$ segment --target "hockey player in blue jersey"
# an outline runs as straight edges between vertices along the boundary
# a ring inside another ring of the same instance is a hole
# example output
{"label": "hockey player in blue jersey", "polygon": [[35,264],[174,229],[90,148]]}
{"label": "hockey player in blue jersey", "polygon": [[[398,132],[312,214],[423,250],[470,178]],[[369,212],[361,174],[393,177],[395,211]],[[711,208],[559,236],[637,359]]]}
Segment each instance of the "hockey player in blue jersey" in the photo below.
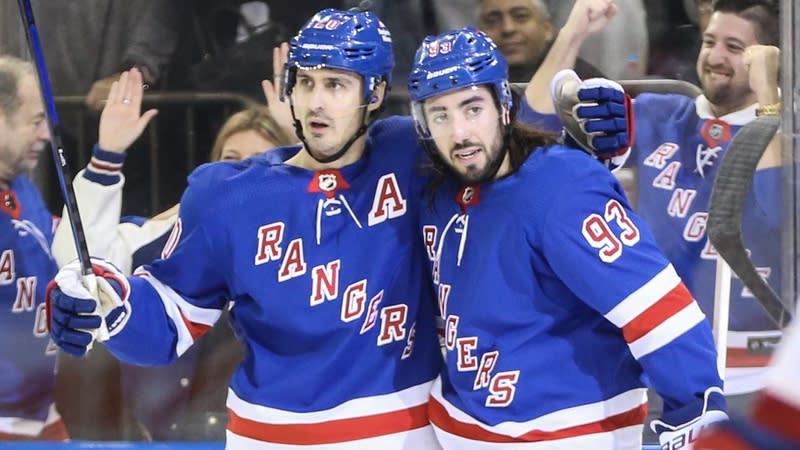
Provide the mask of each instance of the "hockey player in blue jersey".
{"label": "hockey player in blue jersey", "polygon": [[27,175],[35,166],[49,139],[43,103],[37,84],[35,70],[31,64],[13,57],[0,55],[0,301],[3,310],[0,319],[2,342],[0,346],[0,440],[65,440],[67,432],[54,404],[54,382],[55,348],[49,345],[44,299],[47,282],[56,272],[56,265],[50,251],[53,233],[54,220],[37,188]]}
{"label": "hockey player in blue jersey", "polygon": [[[680,448],[701,426],[727,417],[710,325],[671,264],[659,249],[646,225],[631,209],[619,183],[601,163],[584,151],[553,143],[551,135],[510,122],[513,100],[508,88],[506,63],[495,45],[483,33],[470,28],[427,38],[417,53],[408,84],[417,129],[437,169],[431,184],[430,199],[422,211],[420,226],[445,327],[446,368],[434,385],[428,413],[443,449],[640,449],[647,402],[642,376],[646,374],[667,405],[657,425],[663,448]],[[607,85],[597,85],[597,91],[613,92]]]}
{"label": "hockey player in blue jersey", "polygon": [[98,316],[76,315],[93,311],[96,302],[79,282],[75,268],[67,264],[56,277],[59,287],[53,294],[53,337],[63,349],[82,355],[93,336],[77,329],[98,329],[110,336],[103,344],[119,359],[140,364],[166,364],[180,355],[209,329],[231,300],[230,317],[247,354],[231,380],[227,404],[229,411],[226,449],[438,449],[426,412],[429,390],[441,362],[433,311],[434,301],[422,262],[423,252],[414,232],[422,183],[414,168],[420,156],[413,131],[391,119],[372,124],[369,138],[365,132],[384,101],[394,63],[390,33],[373,13],[325,9],[313,17],[291,42],[285,79],[285,95],[290,102],[302,145],[276,149],[240,163],[217,163],[195,170],[181,202],[180,215],[163,257],[126,279],[108,263],[97,261],[106,272],[99,278],[102,325]]}

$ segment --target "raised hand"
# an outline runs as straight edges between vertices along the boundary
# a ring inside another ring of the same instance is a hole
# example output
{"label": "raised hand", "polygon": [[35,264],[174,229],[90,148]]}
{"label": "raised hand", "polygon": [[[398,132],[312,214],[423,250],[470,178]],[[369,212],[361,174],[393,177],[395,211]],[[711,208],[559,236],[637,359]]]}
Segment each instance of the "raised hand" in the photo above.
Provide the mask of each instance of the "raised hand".
{"label": "raised hand", "polygon": [[756,94],[758,101],[761,105],[776,103],[780,100],[778,90],[778,79],[780,59],[780,51],[777,47],[769,45],[753,45],[747,47],[744,52],[743,58],[743,62],[748,71],[750,88]]}
{"label": "raised hand", "polygon": [[112,83],[107,100],[100,117],[98,145],[104,150],[120,153],[124,152],[142,133],[149,122],[158,112],[152,108],[141,115],[141,104],[144,90],[141,71],[134,68],[128,71],[123,72],[118,80]]}
{"label": "raised hand", "polygon": [[613,0],[578,0],[573,7],[561,32],[567,32],[576,35],[585,36],[596,32],[605,29],[611,19],[617,13],[617,7]]}
{"label": "raised hand", "polygon": [[273,80],[262,80],[262,88],[270,113],[287,136],[295,136],[295,131],[288,99],[281,99],[281,94],[284,71],[284,67],[288,57],[288,52],[289,48],[288,43],[284,42],[280,46],[273,49]]}
{"label": "raised hand", "polygon": [[525,95],[527,103],[533,110],[543,114],[553,113],[552,104],[544,94],[559,70],[570,69],[574,68],[582,45],[590,34],[603,30],[617,11],[617,7],[612,0],[577,0],[574,5],[566,22],[559,32],[544,60],[533,75],[526,88]]}

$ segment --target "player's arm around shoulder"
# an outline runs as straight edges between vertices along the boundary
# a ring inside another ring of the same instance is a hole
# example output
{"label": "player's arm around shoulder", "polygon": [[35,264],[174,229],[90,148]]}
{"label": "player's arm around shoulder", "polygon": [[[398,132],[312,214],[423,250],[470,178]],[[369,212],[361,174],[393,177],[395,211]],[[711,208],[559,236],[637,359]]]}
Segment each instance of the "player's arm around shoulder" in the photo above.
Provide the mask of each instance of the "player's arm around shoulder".
{"label": "player's arm around shoulder", "polygon": [[581,223],[591,214],[602,214],[607,203],[614,200],[627,204],[624,195],[619,195],[618,181],[603,163],[584,150],[558,143],[536,149],[519,170],[519,176],[523,177],[524,193],[520,196],[523,204],[519,209],[525,221],[529,222],[547,250],[552,243],[558,255],[559,238],[549,239],[554,234],[562,235],[562,227],[566,226],[571,229],[562,236],[567,241],[575,242],[576,234],[581,232]]}

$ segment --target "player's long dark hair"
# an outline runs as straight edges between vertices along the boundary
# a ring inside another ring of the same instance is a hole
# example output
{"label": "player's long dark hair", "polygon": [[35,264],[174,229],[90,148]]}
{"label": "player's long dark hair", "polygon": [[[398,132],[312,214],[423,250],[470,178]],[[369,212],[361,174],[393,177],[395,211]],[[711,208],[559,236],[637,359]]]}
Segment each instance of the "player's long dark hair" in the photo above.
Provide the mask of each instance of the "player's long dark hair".
{"label": "player's long dark hair", "polygon": [[[511,168],[509,174],[516,172],[532,152],[538,148],[548,146],[556,142],[560,134],[530,125],[521,123],[516,120],[519,105],[524,92],[512,86],[511,95],[512,93],[513,104],[511,112],[512,122],[506,129],[506,134],[503,140],[503,145],[506,146]],[[427,147],[430,160],[424,169],[433,173],[426,189],[428,199],[432,205],[436,193],[443,183],[449,177],[458,177],[441,158],[432,140],[423,142]],[[495,94],[495,102],[499,111],[499,102]]]}

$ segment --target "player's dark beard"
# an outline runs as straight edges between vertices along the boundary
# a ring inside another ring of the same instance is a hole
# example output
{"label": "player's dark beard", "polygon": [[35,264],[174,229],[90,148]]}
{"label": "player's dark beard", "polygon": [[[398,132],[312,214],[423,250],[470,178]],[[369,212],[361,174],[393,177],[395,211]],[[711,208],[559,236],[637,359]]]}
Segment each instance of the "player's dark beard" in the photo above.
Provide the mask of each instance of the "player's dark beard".
{"label": "player's dark beard", "polygon": [[714,107],[716,113],[722,115],[728,114],[748,106],[750,97],[752,91],[732,88],[732,86],[726,86],[721,88],[704,89],[703,92],[707,99]]}
{"label": "player's dark beard", "polygon": [[[474,164],[466,167],[466,173],[459,173],[459,177],[466,183],[478,183],[488,181],[493,178],[507,153],[502,151],[503,141],[501,134],[498,133],[489,147],[482,147],[482,151],[486,154],[486,163],[481,167]],[[453,146],[451,152],[465,148],[479,146],[480,144],[468,141],[464,141]]]}
{"label": "player's dark beard", "polygon": [[700,77],[704,96],[714,105],[722,109],[732,111],[740,109],[737,105],[742,102],[750,93],[749,89],[738,89],[732,82],[733,73],[729,68],[716,66],[704,66],[702,71],[713,70],[719,72],[724,72],[728,73],[730,77],[728,83],[722,85],[716,84],[712,85],[705,82],[705,76]]}
{"label": "player's dark beard", "polygon": [[723,87],[716,86],[712,87],[710,86],[706,86],[703,82],[703,90],[704,94],[709,101],[713,104],[718,105],[725,105],[731,102],[732,93],[732,89],[728,86],[721,86]]}

